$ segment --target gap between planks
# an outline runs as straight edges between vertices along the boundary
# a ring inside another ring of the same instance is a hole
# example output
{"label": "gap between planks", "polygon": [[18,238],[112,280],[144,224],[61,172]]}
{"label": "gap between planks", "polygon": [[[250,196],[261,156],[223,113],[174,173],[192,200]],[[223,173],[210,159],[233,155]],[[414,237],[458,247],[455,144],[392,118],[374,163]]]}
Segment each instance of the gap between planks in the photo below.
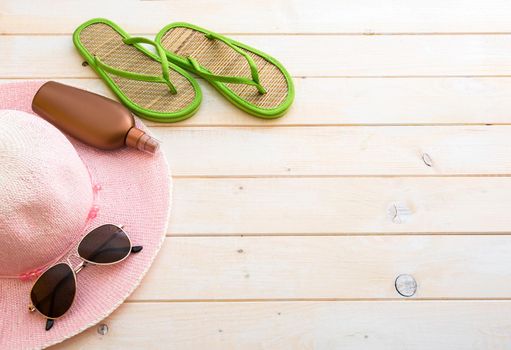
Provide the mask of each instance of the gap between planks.
{"label": "gap between planks", "polygon": [[355,233],[351,232],[329,233],[322,234],[322,233],[315,234],[307,233],[283,233],[281,232],[273,234],[269,233],[255,233],[241,234],[237,233],[229,234],[192,234],[194,233],[186,234],[179,234],[167,233],[165,237],[174,238],[202,238],[207,237],[211,238],[248,237],[308,237],[312,238],[317,237],[384,237],[391,236],[395,237],[402,236],[459,236],[457,237],[464,236],[507,236],[511,235],[511,231],[509,232],[407,232],[385,233],[386,234],[369,232]]}
{"label": "gap between planks", "polygon": [[[447,75],[362,75],[291,75],[292,79],[429,79],[450,78],[454,79],[467,78],[511,78],[511,74],[498,74],[494,75],[490,74],[469,74]],[[81,76],[63,76],[53,75],[48,77],[42,76],[33,75],[29,76],[15,76],[1,77],[0,80],[8,81],[9,80],[88,80],[92,80],[97,78],[90,76],[85,77]],[[204,81],[201,78],[194,76],[195,80]]]}
{"label": "gap between planks", "polygon": [[[452,36],[489,35],[511,35],[511,32],[355,32],[351,33],[347,32],[324,32],[320,33],[304,32],[281,32],[277,33],[273,32],[217,32],[220,34],[226,36],[234,35],[235,36]],[[61,32],[57,33],[49,32],[29,32],[25,33],[17,32],[0,32],[0,36],[68,36],[72,33],[65,33]],[[130,35],[135,36],[151,36],[155,34],[151,32],[130,32]]]}
{"label": "gap between planks", "polygon": [[164,303],[168,304],[177,303],[255,303],[269,303],[292,302],[301,302],[305,303],[314,302],[408,302],[412,303],[429,302],[449,302],[453,301],[466,302],[484,302],[493,301],[497,302],[502,301],[511,301],[511,298],[501,298],[497,297],[487,298],[449,298],[451,297],[439,298],[402,297],[400,298],[294,298],[242,299],[165,299],[131,300],[125,300],[124,303],[131,304],[157,304]]}
{"label": "gap between planks", "polygon": [[252,175],[173,175],[172,178],[177,179],[191,180],[212,179],[234,179],[232,180],[241,179],[319,179],[368,178],[387,178],[391,179],[400,178],[469,178],[492,177],[504,178],[511,177],[511,174],[504,173],[500,174],[448,174],[444,175],[440,174],[424,174],[416,175],[418,174],[380,175],[368,175],[364,174],[356,175],[291,175],[274,175],[270,174]]}

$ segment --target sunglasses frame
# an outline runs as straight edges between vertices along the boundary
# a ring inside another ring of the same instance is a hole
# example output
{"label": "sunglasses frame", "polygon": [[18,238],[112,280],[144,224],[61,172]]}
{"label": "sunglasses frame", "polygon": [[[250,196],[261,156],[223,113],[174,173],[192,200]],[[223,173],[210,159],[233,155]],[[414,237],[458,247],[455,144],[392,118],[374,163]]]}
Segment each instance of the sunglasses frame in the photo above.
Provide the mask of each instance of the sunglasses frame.
{"label": "sunglasses frame", "polygon": [[[67,314],[71,307],[74,303],[76,297],[77,277],[76,275],[86,266],[89,264],[102,266],[105,265],[113,265],[121,262],[128,258],[132,254],[133,254],[132,250],[133,246],[132,242],[129,236],[126,231],[124,231],[123,225],[115,224],[103,224],[89,231],[84,235],[76,246],[72,254],[69,255],[66,262],[59,262],[53,265],[48,268],[42,273],[38,277],[34,282],[30,290],[29,295],[30,304],[29,304],[28,308],[31,313],[35,311],[46,319],[49,320],[56,320],[62,317]],[[74,280],[75,286],[75,294],[69,308],[60,316],[56,318],[49,317],[45,315],[37,309],[34,305],[31,297],[32,291],[34,287],[42,276],[49,270],[54,267],[59,265],[64,264],[68,266],[73,273]],[[103,226],[108,226],[106,225],[110,225],[118,227],[126,236],[130,244],[129,250],[127,255],[123,258],[115,262],[109,263],[98,263],[90,261],[81,257],[78,252],[78,248],[87,235],[88,235],[95,230]],[[69,258],[73,256],[81,260],[81,262],[74,268]]]}

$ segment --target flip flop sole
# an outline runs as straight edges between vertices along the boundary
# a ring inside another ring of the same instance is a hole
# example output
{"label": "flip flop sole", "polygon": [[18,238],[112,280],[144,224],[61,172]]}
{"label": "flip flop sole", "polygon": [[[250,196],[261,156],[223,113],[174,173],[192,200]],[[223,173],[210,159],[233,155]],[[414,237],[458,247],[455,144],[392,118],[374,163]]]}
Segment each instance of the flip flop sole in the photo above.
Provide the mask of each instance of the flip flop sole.
{"label": "flip flop sole", "polygon": [[117,69],[143,74],[157,76],[161,75],[161,64],[158,57],[139,44],[129,45],[125,44],[122,40],[130,36],[114,23],[105,19],[92,19],[79,26],[73,34],[73,39],[75,46],[88,63],[105,82],[124,104],[136,114],[143,118],[160,122],[176,122],[190,117],[198,110],[202,96],[198,85],[195,80],[179,67],[169,63],[170,73],[170,78],[177,90],[177,94],[173,95],[169,93],[168,87],[164,84],[134,80],[111,74],[97,67],[94,59],[95,55],[103,62]]}
{"label": "flip flop sole", "polygon": [[[221,41],[208,39],[205,35],[213,32],[187,23],[172,23],[163,28],[158,34],[155,40],[165,49],[169,60],[183,68],[200,75],[188,61],[188,57],[192,57],[204,68],[214,75],[251,77],[250,67],[245,58]],[[205,78],[230,101],[242,110],[259,117],[271,119],[282,116],[291,105],[294,98],[294,88],[292,79],[286,70],[277,60],[270,56],[246,45],[225,37],[221,36],[224,40],[229,41],[249,54],[257,65],[261,85],[266,89],[267,94],[260,94],[254,86],[230,83],[223,83]]]}

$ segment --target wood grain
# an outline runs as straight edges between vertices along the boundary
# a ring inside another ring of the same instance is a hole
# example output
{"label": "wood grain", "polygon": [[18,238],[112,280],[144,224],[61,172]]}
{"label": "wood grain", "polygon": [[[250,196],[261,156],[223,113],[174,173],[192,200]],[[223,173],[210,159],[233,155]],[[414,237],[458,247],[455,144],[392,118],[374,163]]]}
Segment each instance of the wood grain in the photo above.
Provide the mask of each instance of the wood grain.
{"label": "wood grain", "polygon": [[[183,123],[168,125],[147,122],[161,140],[174,172],[174,199],[168,235],[159,256],[138,290],[104,322],[110,327],[107,335],[98,335],[96,326],[53,349],[379,349],[453,349],[511,349],[510,216],[511,194],[509,125],[511,121],[511,2],[502,0],[477,1],[435,0],[345,0],[217,1],[197,0],[193,3],[173,0],[118,1],[4,0],[0,2],[0,82],[28,79],[55,79],[112,97],[111,92],[82,61],[69,36],[80,23],[96,16],[110,18],[130,33],[152,37],[169,22],[186,21],[228,35],[277,57],[296,79],[296,101],[286,117],[271,121],[256,119],[236,109],[201,79],[204,101],[197,115]],[[417,294],[411,299],[400,298],[393,286],[396,275],[410,273],[418,282]],[[431,168],[421,158],[426,152],[431,159]]]}
{"label": "wood grain", "polygon": [[[508,47],[511,47],[511,34],[505,35],[424,35],[420,36],[412,35],[399,36],[391,35],[381,36],[301,35],[234,35],[233,38],[241,41],[279,59],[294,77],[388,77],[411,76],[511,76],[511,64]],[[91,67],[83,67],[81,58],[72,43],[71,37],[67,35],[59,35],[53,36],[41,35],[39,36],[0,36],[0,49],[2,61],[0,68],[0,76],[7,78],[32,78],[36,77],[57,78],[96,77]],[[26,50],[28,43],[32,50]]]}
{"label": "wood grain", "polygon": [[[220,129],[208,128],[153,127],[152,130],[163,143],[163,148],[172,164],[173,174],[177,176],[350,176],[362,175],[366,176],[429,175],[434,176],[511,174],[511,164],[508,160],[511,149],[511,126],[436,127],[310,127],[254,128],[244,127]],[[422,159],[426,153],[432,161],[427,165]]]}
{"label": "wood grain", "polygon": [[106,349],[132,348],[157,349],[167,348],[176,349],[317,349],[321,350],[340,349],[399,350],[414,349],[418,350],[445,349],[453,350],[486,349],[504,350],[511,346],[511,338],[509,334],[511,306],[510,301],[496,301],[420,302],[410,301],[406,302],[292,302],[246,303],[205,303],[125,304],[105,321],[109,328],[109,333],[104,336],[99,335],[94,327],[54,349],[78,348],[83,349],[97,348]]}
{"label": "wood grain", "polygon": [[[284,117],[272,120],[265,120],[253,117],[239,110],[229,103],[207,83],[199,78],[199,83],[203,92],[203,101],[198,113],[191,118],[177,124],[164,124],[145,121],[146,125],[175,127],[179,126],[258,126],[363,125],[415,125],[434,124],[439,125],[462,124],[511,124],[511,78],[478,77],[438,78],[365,78],[361,79],[345,78],[295,78],[296,96],[293,106]],[[57,80],[66,84],[87,89],[91,91],[115,98],[106,85],[101,80],[94,78],[77,79],[66,78]],[[18,81],[14,79],[0,79],[0,83]]]}
{"label": "wood grain", "polygon": [[[420,233],[509,233],[511,218],[508,214],[511,207],[511,180],[505,177],[425,178],[327,178],[255,178],[209,179],[205,178],[187,179],[174,179],[174,202],[180,204],[174,206],[170,221],[169,234],[185,235],[206,234],[214,235],[273,234],[363,234]],[[395,204],[409,209],[409,214],[403,213],[401,223],[393,221]]]}
{"label": "wood grain", "polygon": [[508,267],[511,263],[511,236],[439,236],[335,237],[167,237],[159,256],[141,285],[128,300],[137,301],[246,300],[264,300],[401,299],[393,286],[397,276],[404,273],[413,275],[419,286],[414,299],[455,299],[509,298],[511,294],[511,272]]}
{"label": "wood grain", "polygon": [[377,0],[349,0],[345,1],[327,0],[316,1],[312,4],[307,0],[282,0],[270,2],[260,0],[252,1],[238,1],[220,0],[213,2],[206,0],[196,0],[193,7],[186,2],[173,0],[165,1],[123,1],[121,6],[118,2],[91,0],[80,2],[70,2],[63,0],[38,0],[37,6],[33,6],[31,1],[3,0],[0,4],[0,33],[71,33],[79,24],[91,18],[104,17],[114,20],[129,32],[136,33],[156,33],[166,24],[177,21],[187,21],[219,32],[242,33],[361,33],[369,34],[382,33],[493,32],[511,32],[511,25],[508,20],[511,14],[510,1],[500,0],[479,1],[475,0],[464,1],[462,7],[457,0],[395,0],[382,2]]}

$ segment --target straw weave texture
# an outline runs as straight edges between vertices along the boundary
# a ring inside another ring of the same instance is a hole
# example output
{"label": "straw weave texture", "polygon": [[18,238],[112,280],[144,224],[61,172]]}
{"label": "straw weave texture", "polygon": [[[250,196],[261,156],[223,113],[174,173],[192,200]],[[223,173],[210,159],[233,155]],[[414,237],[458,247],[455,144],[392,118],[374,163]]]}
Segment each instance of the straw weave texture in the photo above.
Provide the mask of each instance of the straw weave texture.
{"label": "straw weave texture", "polygon": [[[147,56],[135,47],[122,42],[122,36],[108,25],[101,23],[96,23],[88,26],[81,31],[80,36],[81,43],[92,55],[96,55],[104,63],[117,69],[154,76],[162,76],[162,69],[160,63]],[[131,101],[143,108],[160,112],[176,112],[191,104],[195,97],[195,91],[189,81],[179,73],[170,69],[170,79],[179,93],[171,95],[168,88],[165,84],[132,80],[108,74],[111,78]]]}
{"label": "straw weave texture", "polygon": [[[161,43],[164,48],[171,52],[184,57],[194,57],[200,65],[216,75],[229,76],[239,76],[251,78],[250,67],[245,58],[221,41],[208,39],[203,33],[189,28],[177,27],[169,30],[162,38]],[[245,50],[254,60],[257,66],[261,84],[267,90],[267,94],[260,94],[254,86],[239,84],[223,84],[233,92],[248,102],[260,108],[271,109],[278,107],[286,98],[288,94],[288,85],[285,77],[277,66],[251,51]]]}
{"label": "straw weave texture", "polygon": [[[81,233],[87,232],[91,228],[107,223],[123,224],[133,243],[144,247],[142,251],[117,264],[109,266],[89,266],[77,276],[77,295],[71,308],[48,333],[44,330],[45,321],[41,315],[28,312],[29,294],[33,281],[0,278],[0,349],[37,349],[57,343],[76,334],[97,323],[118,307],[138,285],[153,261],[165,237],[169,215],[172,182],[166,161],[161,150],[151,156],[137,150],[126,148],[114,151],[101,151],[70,138],[65,142],[57,143],[51,135],[58,132],[49,124],[43,129],[33,130],[6,119],[3,125],[10,130],[7,134],[17,135],[12,130],[19,132],[27,131],[23,141],[27,151],[35,151],[40,148],[53,152],[65,160],[65,152],[76,152],[79,157],[75,162],[83,162],[87,170],[81,169],[81,173],[89,171],[92,182],[87,178],[87,190],[93,183],[101,187],[95,202],[99,210],[96,216]],[[46,237],[49,243],[63,237],[60,232],[70,225],[66,221],[77,207],[68,201],[83,202],[76,188],[84,183],[74,178],[80,167],[74,166],[75,171],[65,171],[72,163],[49,162],[45,156],[35,167],[36,158],[30,159],[33,166],[32,180],[26,185],[39,184],[44,187],[36,191],[50,194],[43,199],[40,195],[34,197],[32,201],[26,201],[27,196],[11,191],[2,194],[10,193],[12,197],[2,197],[7,206],[23,201],[24,207],[13,214],[13,222],[26,222],[31,216],[26,213],[39,214],[32,222],[35,229],[26,232],[22,224],[17,229],[15,242],[0,235],[0,245],[4,251],[25,256],[46,258],[45,254],[56,256],[62,252],[59,244],[54,243],[52,252],[43,252],[38,240]],[[30,113],[30,101],[43,82],[21,82],[0,85],[0,109],[15,109]],[[9,153],[13,156],[2,160],[22,170],[18,165],[25,153],[20,151]],[[14,144],[5,133],[0,133],[0,144],[10,148]],[[3,262],[2,271],[9,271],[16,267],[14,258]],[[15,111],[8,114],[23,115],[32,121],[41,123],[37,116]],[[59,213],[51,210],[58,203],[68,212],[59,219]],[[58,175],[47,181],[38,181],[39,176],[47,179],[45,172]],[[42,218],[50,214],[53,224],[63,227],[54,227]],[[78,238],[70,228],[68,234],[71,240]],[[75,180],[69,181],[59,180],[66,174]],[[136,126],[149,132],[137,118]],[[66,190],[55,191],[55,186],[63,186]],[[83,221],[73,226],[83,227]],[[41,137],[32,136],[35,130]],[[90,199],[84,198],[87,205]]]}

